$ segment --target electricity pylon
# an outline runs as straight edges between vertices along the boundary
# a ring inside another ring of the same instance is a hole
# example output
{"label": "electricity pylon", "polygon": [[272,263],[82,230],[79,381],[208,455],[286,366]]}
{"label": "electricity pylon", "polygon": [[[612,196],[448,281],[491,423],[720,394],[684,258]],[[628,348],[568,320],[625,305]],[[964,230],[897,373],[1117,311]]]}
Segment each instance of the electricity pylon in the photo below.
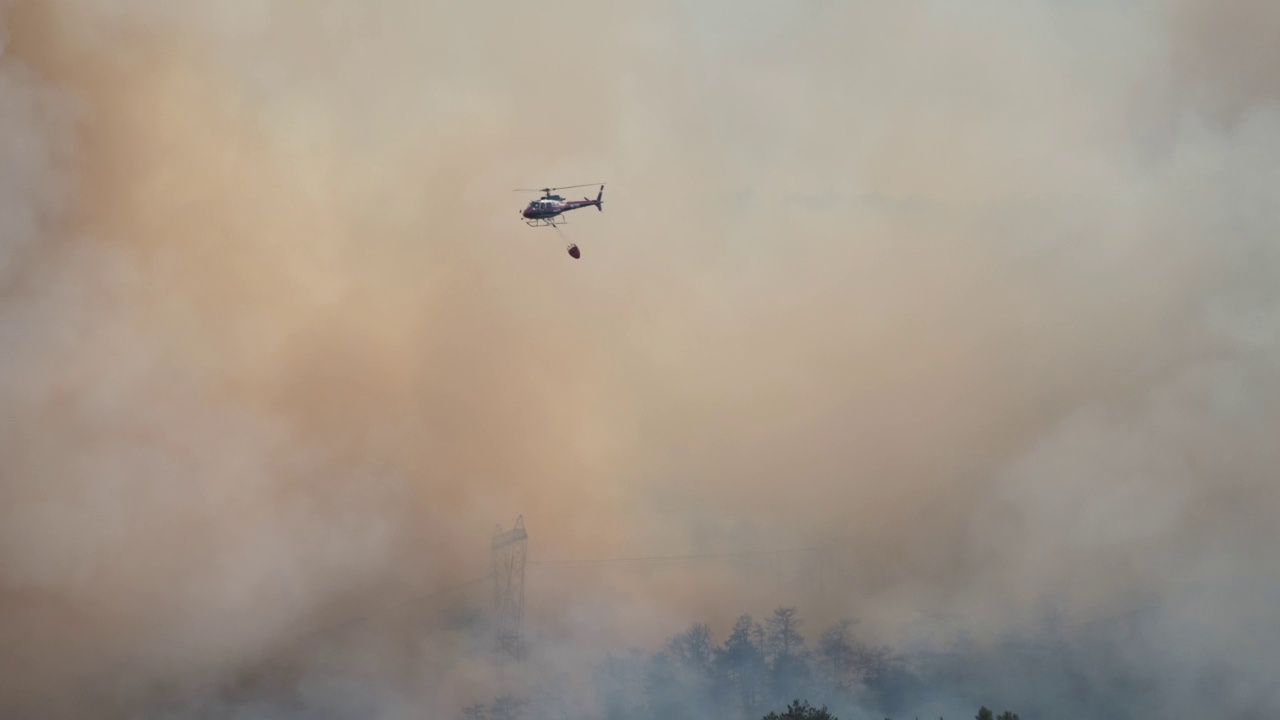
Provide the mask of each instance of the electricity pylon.
{"label": "electricity pylon", "polygon": [[492,543],[492,575],[494,582],[494,594],[497,649],[520,661],[524,659],[525,651],[522,630],[522,621],[524,602],[524,582],[527,542],[527,535],[521,515],[517,520],[513,529],[505,532],[499,527],[495,528],[495,533]]}

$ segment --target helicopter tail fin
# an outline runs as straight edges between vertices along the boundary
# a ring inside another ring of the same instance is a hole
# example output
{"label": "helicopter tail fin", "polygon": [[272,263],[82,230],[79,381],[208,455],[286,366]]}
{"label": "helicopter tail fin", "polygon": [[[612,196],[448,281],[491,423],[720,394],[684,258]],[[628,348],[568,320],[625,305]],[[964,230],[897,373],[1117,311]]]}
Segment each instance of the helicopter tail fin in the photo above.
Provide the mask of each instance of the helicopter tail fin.
{"label": "helicopter tail fin", "polygon": [[596,201],[596,206],[598,211],[602,213],[602,206],[603,184],[600,188]]}

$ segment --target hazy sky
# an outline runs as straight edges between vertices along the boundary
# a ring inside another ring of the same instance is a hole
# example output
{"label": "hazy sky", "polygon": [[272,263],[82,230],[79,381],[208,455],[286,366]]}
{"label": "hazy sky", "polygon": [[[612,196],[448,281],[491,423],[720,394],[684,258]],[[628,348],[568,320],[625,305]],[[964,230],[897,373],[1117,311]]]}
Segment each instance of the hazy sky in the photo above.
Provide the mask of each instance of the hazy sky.
{"label": "hazy sky", "polygon": [[[463,4],[262,0],[14,0],[0,3],[0,479],[0,707],[17,716],[52,717],[190,695],[253,667],[290,638],[395,599],[484,576],[492,527],[526,518],[531,561],[831,546],[822,587],[769,573],[806,566],[706,563],[644,573],[632,565],[530,566],[528,620],[543,655],[568,664],[629,643],[651,643],[704,618],[720,632],[735,615],[795,602],[818,626],[850,614],[886,643],[964,627],[984,632],[1026,628],[1050,608],[1080,622],[1136,616],[1133,663],[1149,665],[1179,698],[1207,668],[1231,667],[1238,708],[1276,709],[1280,602],[1278,435],[1280,104],[1280,6],[1261,0],[1137,2],[707,2]],[[368,641],[369,666],[347,658],[328,678],[365,672],[445,717],[496,687],[441,602]],[[606,181],[604,212],[576,211],[561,231],[522,225],[518,188]],[[423,674],[389,642],[411,620],[431,665]],[[483,585],[459,606],[487,608]]]}

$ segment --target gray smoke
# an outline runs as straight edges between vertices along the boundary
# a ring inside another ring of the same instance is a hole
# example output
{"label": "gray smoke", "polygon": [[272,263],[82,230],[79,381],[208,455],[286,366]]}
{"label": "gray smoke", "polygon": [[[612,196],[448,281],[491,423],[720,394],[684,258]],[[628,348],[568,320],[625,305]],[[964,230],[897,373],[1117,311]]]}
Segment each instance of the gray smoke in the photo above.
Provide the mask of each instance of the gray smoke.
{"label": "gray smoke", "polygon": [[[702,619],[723,637],[736,615],[796,603],[812,629],[854,614],[867,640],[923,649],[965,631],[981,645],[1010,632],[1042,636],[1046,614],[1061,617],[1104,677],[1141,677],[1145,690],[1106,696],[1116,716],[1274,715],[1280,634],[1276,466],[1280,151],[1280,13],[1268,2],[915,4],[870,2],[441,5],[410,2],[13,0],[0,6],[0,546],[0,714],[16,717],[170,715],[443,717],[509,689],[565,687],[569,715],[591,715],[590,665],[606,651],[650,646]],[[535,659],[525,676],[500,675],[486,654],[487,585],[440,592],[484,575],[491,527],[526,518],[533,560],[772,552],[742,561],[530,566],[527,618]],[[607,180],[604,212],[580,211],[560,233],[518,225],[519,188]],[[1063,693],[1050,668],[1018,682],[1020,698]]]}

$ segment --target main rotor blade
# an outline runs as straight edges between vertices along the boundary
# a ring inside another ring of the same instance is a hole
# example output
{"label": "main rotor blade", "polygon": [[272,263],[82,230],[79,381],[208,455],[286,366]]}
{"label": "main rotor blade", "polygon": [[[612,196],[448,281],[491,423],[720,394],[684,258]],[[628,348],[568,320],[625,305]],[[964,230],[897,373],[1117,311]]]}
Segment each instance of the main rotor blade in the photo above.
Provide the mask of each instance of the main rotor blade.
{"label": "main rotor blade", "polygon": [[535,189],[517,189],[516,192],[548,192],[563,189],[570,189],[582,187],[602,185],[605,183],[590,183],[578,185]]}
{"label": "main rotor blade", "polygon": [[571,189],[581,187],[586,187],[591,186],[602,185],[602,183],[590,183],[584,184],[571,186],[567,186],[555,188],[550,188],[553,190],[567,189]]}

